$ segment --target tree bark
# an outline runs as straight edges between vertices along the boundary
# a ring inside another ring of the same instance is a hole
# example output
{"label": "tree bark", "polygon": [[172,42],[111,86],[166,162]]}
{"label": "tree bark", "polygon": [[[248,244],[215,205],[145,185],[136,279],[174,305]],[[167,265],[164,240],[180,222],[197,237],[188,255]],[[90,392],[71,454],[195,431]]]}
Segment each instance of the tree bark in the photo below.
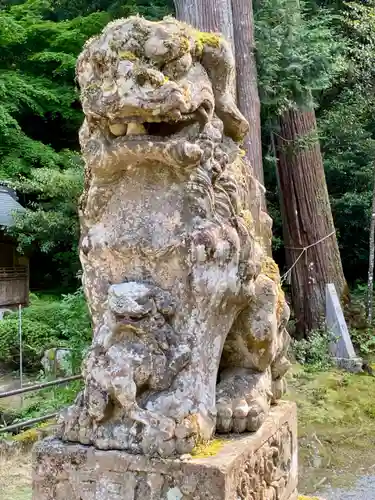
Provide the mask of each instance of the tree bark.
{"label": "tree bark", "polygon": [[284,238],[288,262],[292,262],[294,267],[291,272],[293,306],[297,322],[297,331],[306,335],[313,329],[319,327],[325,313],[325,288],[327,283],[334,283],[339,297],[344,300],[347,291],[331,210],[318,137],[314,110],[305,111],[289,109],[280,119],[280,131],[275,135],[278,164],[278,173],[284,206]]}
{"label": "tree bark", "polygon": [[375,231],[375,164],[374,166],[374,179],[373,188],[372,207],[370,228],[369,245],[369,262],[368,279],[367,314],[367,318],[368,326],[371,326],[372,322],[373,314],[373,283],[374,271]]}
{"label": "tree bark", "polygon": [[[257,73],[254,52],[254,34],[252,0],[174,0],[177,18],[192,25],[198,29],[205,31],[221,32],[225,38],[230,41],[236,58],[236,85],[237,91],[234,89],[238,102],[239,109],[248,121],[250,125],[250,131],[244,142],[247,157],[253,169],[255,177],[264,185],[262,157],[260,110],[260,103],[257,85]],[[263,194],[262,199],[263,206],[265,210],[265,197]]]}
{"label": "tree bark", "polygon": [[177,20],[178,19],[187,23],[202,31],[221,33],[227,40],[231,42],[232,47],[234,51],[233,22],[231,0],[174,0]]}
{"label": "tree bark", "polygon": [[248,160],[252,166],[256,178],[264,185],[264,179],[262,157],[261,127],[260,112],[261,108],[257,83],[257,73],[256,62],[254,52],[255,46],[253,8],[252,0],[232,0],[232,4],[235,50],[236,56],[237,94],[238,104],[241,111],[250,124],[250,130],[244,142]]}

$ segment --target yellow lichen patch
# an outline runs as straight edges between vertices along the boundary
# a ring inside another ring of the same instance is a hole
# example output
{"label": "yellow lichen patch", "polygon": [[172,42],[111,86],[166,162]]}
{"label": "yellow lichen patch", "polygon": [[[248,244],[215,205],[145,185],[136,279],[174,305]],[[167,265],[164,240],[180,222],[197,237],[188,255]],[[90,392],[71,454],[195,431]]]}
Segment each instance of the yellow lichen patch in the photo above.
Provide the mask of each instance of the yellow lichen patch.
{"label": "yellow lichen patch", "polygon": [[192,452],[192,456],[195,458],[206,458],[211,456],[215,456],[221,449],[224,445],[225,441],[221,439],[214,439],[214,440],[196,445]]}
{"label": "yellow lichen patch", "polygon": [[124,60],[134,61],[138,60],[138,58],[133,52],[129,51],[119,51],[119,57]]}
{"label": "yellow lichen patch", "polygon": [[276,317],[279,322],[284,309],[285,299],[285,295],[282,289],[280,281],[280,275],[279,268],[275,261],[271,257],[267,257],[262,263],[261,268],[261,273],[269,278],[277,284],[277,302]]}
{"label": "yellow lichen patch", "polygon": [[285,300],[285,295],[280,283],[278,285],[277,297],[277,301],[276,316],[279,323],[281,316],[284,310]]}
{"label": "yellow lichen patch", "polygon": [[242,210],[240,214],[241,218],[242,217],[247,228],[250,229],[253,227],[253,223],[254,223],[253,217],[250,211],[251,210]]}
{"label": "yellow lichen patch", "polygon": [[199,56],[202,55],[205,46],[213,47],[218,48],[223,40],[221,35],[215,33],[211,33],[201,32],[197,30],[193,30],[193,36],[195,41],[195,45],[196,51]]}
{"label": "yellow lichen patch", "polygon": [[37,425],[37,428],[40,429],[48,428],[49,427],[55,423],[55,420],[49,420],[47,421],[46,421]]}
{"label": "yellow lichen patch", "polygon": [[280,283],[280,275],[279,268],[275,261],[270,257],[266,257],[261,266],[261,274],[263,274],[269,278],[276,283]]}
{"label": "yellow lichen patch", "polygon": [[39,438],[39,434],[37,428],[31,428],[15,436],[14,436],[13,440],[17,442],[21,442],[26,445],[27,444],[31,444],[36,442]]}
{"label": "yellow lichen patch", "polygon": [[309,496],[299,495],[298,498],[298,500],[319,500],[318,497],[313,497]]}
{"label": "yellow lichen patch", "polygon": [[181,35],[179,38],[180,44],[180,53],[184,54],[188,52],[190,52],[191,47],[190,46],[190,42],[189,38],[185,35]]}

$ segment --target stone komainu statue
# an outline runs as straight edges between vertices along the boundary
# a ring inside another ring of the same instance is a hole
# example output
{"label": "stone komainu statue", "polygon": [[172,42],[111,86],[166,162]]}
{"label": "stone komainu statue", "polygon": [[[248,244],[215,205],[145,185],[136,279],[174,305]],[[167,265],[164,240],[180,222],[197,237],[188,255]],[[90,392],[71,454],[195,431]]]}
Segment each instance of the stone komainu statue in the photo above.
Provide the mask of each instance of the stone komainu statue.
{"label": "stone komainu statue", "polygon": [[219,36],[200,32],[171,18],[156,23],[134,17],[110,23],[100,35],[88,41],[78,61],[77,68],[85,120],[80,133],[80,141],[86,163],[85,188],[80,207],[81,235],[80,254],[84,272],[84,286],[94,324],[93,342],[83,364],[85,388],[76,401],[61,417],[60,437],[67,441],[89,444],[101,449],[117,449],[139,454],[169,456],[191,452],[197,442],[208,439],[215,433],[254,431],[261,426],[271,405],[284,393],[283,377],[289,366],[285,355],[289,338],[285,328],[289,313],[280,285],[278,269],[270,257],[271,221],[261,207],[261,188],[244,158],[239,143],[248,130],[248,124],[237,108],[232,97],[234,62],[229,45]]}

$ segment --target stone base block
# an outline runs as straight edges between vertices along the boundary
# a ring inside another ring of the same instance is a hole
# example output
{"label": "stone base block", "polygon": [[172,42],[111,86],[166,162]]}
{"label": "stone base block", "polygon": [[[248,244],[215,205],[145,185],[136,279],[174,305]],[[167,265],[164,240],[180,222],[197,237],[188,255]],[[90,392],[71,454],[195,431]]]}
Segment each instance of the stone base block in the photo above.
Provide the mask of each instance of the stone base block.
{"label": "stone base block", "polygon": [[[297,500],[297,437],[295,404],[287,402],[282,402],[273,407],[267,420],[258,432],[221,439],[205,449],[199,456],[176,459],[159,459],[117,451],[103,451],[81,445],[67,444],[55,439],[47,439],[36,445],[33,455],[34,464],[33,475],[33,500]],[[211,453],[215,447],[215,456]]]}

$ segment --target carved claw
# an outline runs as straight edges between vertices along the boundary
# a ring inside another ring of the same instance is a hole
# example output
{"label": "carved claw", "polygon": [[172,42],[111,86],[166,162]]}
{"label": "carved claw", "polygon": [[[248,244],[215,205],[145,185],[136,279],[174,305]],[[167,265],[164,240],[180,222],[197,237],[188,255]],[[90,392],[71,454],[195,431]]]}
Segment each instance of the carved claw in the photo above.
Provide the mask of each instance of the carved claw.
{"label": "carved claw", "polygon": [[217,432],[223,433],[233,432],[242,433],[246,431],[253,432],[257,431],[266,419],[270,406],[271,400],[270,396],[271,378],[269,373],[254,373],[244,370],[235,370],[227,373],[217,387]]}

